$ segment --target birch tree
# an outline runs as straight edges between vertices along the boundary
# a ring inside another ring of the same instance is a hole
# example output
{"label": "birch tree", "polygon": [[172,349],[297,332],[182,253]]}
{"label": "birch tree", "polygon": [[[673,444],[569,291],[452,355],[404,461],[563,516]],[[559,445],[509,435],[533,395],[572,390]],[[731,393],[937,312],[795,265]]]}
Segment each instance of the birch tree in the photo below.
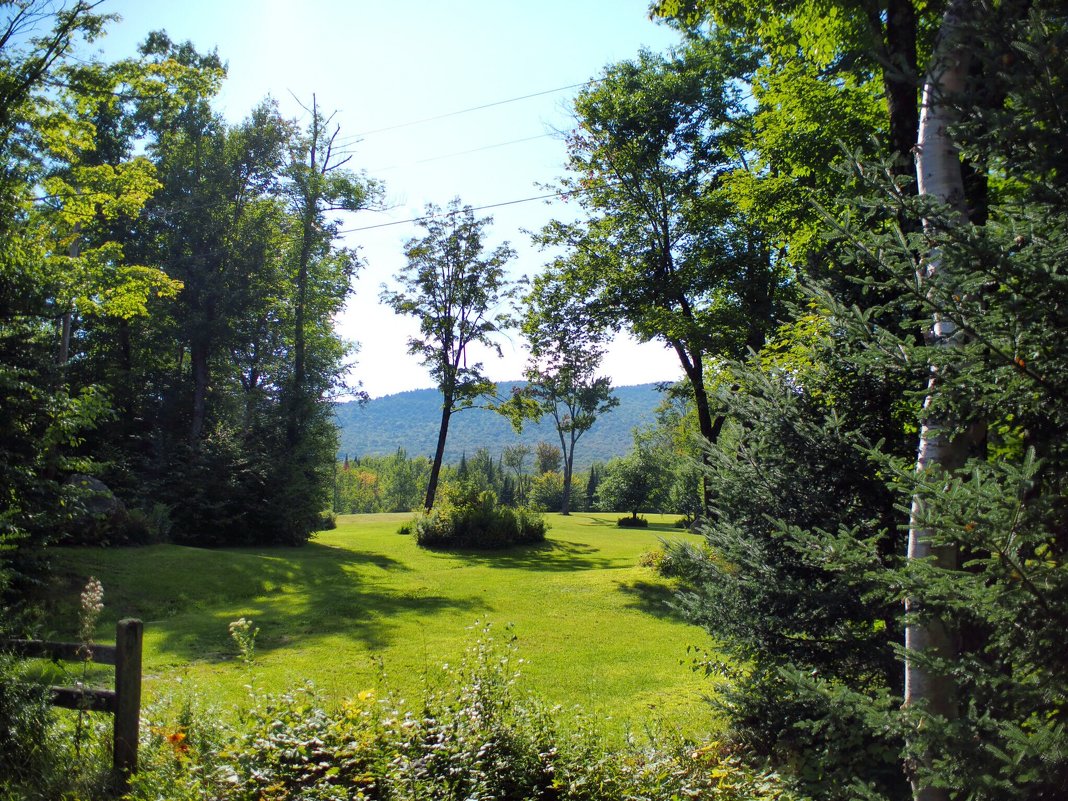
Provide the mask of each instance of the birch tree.
{"label": "birch tree", "polygon": [[[860,13],[882,23],[890,13],[914,14],[924,85],[921,126],[916,126],[914,182],[899,171],[905,105],[889,108],[892,146],[851,153],[852,171],[839,173],[838,197],[820,205],[826,231],[823,262],[808,265],[812,302],[794,322],[776,332],[773,348],[739,374],[748,395],[726,405],[741,431],[733,453],[717,450],[716,490],[726,514],[709,542],[729,572],[707,559],[693,573],[707,595],[691,611],[756,668],[732,685],[731,718],[746,743],[798,775],[817,798],[850,798],[865,795],[840,781],[864,783],[872,795],[924,799],[1027,799],[1063,796],[1068,761],[1063,719],[1068,671],[1063,649],[1066,573],[1064,533],[1066,391],[1063,262],[1066,199],[1063,108],[1068,76],[1063,54],[1068,38],[1062,2],[855,3],[801,0],[773,8],[753,3],[682,3],[709,13],[759,48],[776,48],[761,65],[823,57],[806,49]],[[873,80],[866,63],[890,69],[883,57],[844,46],[828,75],[842,88]],[[785,140],[794,133],[791,117],[772,107],[765,122]],[[908,542],[897,543],[903,507],[908,508]],[[897,649],[898,662],[870,659]],[[835,750],[832,758],[813,757],[823,748]],[[780,76],[762,74],[788,92]],[[850,503],[849,484],[863,491]],[[758,151],[775,141],[756,137]]]}
{"label": "birch tree", "polygon": [[575,449],[582,436],[591,429],[599,417],[619,405],[619,400],[613,395],[610,378],[597,374],[604,352],[606,333],[602,325],[589,313],[581,297],[576,297],[568,281],[562,277],[559,270],[551,268],[534,280],[532,289],[524,298],[524,311],[521,327],[526,338],[529,358],[525,371],[526,384],[497,409],[509,417],[518,432],[526,420],[538,421],[546,415],[551,416],[557,434],[563,461],[563,490],[560,514],[570,514]]}
{"label": "birch tree", "polygon": [[[924,84],[916,154],[917,184],[919,195],[945,207],[944,221],[951,225],[968,225],[959,151],[949,132],[958,120],[956,106],[966,89],[970,65],[968,44],[962,38],[962,28],[973,5],[965,0],[954,0],[944,15],[938,40]],[[916,598],[906,598],[904,706],[920,708],[920,715],[935,715],[951,721],[958,717],[958,698],[947,667],[956,657],[955,635],[944,622],[926,612]],[[965,463],[975,436],[981,434],[981,424],[975,423],[969,432],[954,431],[952,423],[935,414],[928,414],[921,425],[916,465],[917,473],[953,473]],[[926,514],[922,494],[913,495],[909,521],[908,560],[930,561],[943,570],[958,569],[958,548],[944,538],[936,536]],[[964,335],[952,320],[936,312],[926,340],[935,347],[924,410],[930,410],[939,391],[941,365],[937,355],[938,349],[956,347]],[[923,285],[942,278],[943,265],[937,248],[926,255],[916,279]],[[914,774],[911,779],[915,801],[941,801],[948,798],[948,791],[933,786]],[[929,218],[924,221],[925,231],[933,236],[938,223]]]}

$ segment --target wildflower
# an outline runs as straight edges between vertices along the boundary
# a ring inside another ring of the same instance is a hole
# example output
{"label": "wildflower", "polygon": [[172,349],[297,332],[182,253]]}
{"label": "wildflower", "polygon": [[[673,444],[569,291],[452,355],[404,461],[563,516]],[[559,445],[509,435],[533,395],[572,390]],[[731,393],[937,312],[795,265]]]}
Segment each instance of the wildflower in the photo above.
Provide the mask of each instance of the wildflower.
{"label": "wildflower", "polygon": [[252,667],[255,657],[255,639],[260,630],[254,625],[252,620],[242,617],[229,623],[229,632],[237,646],[242,660],[248,669]]}
{"label": "wildflower", "polygon": [[103,588],[100,581],[91,576],[81,594],[80,600],[79,629],[79,638],[82,643],[87,644],[92,642],[98,618],[103,610]]}
{"label": "wildflower", "polygon": [[182,757],[187,755],[190,749],[187,739],[186,733],[180,729],[173,730],[161,729],[155,729],[156,733],[161,735],[165,742],[167,742],[177,757]]}

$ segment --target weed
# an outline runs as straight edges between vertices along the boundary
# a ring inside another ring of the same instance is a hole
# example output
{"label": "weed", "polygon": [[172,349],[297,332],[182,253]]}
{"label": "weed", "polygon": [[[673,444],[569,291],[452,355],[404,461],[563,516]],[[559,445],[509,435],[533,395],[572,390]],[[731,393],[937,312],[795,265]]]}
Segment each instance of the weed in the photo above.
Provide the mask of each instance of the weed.
{"label": "weed", "polygon": [[260,629],[254,626],[253,620],[242,617],[229,623],[229,634],[238,647],[239,655],[246,669],[251,671],[255,662],[255,641]]}

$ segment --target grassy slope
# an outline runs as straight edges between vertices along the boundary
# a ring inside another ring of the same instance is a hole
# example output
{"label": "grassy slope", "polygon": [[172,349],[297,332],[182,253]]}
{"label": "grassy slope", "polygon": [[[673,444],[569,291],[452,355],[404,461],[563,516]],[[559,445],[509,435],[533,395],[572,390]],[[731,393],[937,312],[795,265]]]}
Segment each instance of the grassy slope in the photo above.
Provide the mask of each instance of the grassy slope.
{"label": "grassy slope", "polygon": [[281,690],[309,679],[331,697],[347,697],[366,689],[385,690],[373,657],[382,659],[386,686],[417,697],[426,681],[434,682],[443,663],[455,662],[474,636],[470,628],[480,622],[492,623],[496,637],[511,623],[525,661],[523,685],[554,705],[582,704],[586,710],[615,719],[617,728],[667,719],[695,733],[710,723],[700,696],[709,686],[687,668],[687,645],[708,645],[706,634],[673,618],[665,603],[668,588],[652,570],[636,566],[638,555],[656,546],[658,537],[685,537],[665,524],[643,532],[616,529],[611,515],[579,514],[566,518],[550,514],[550,541],[543,546],[502,553],[428,553],[395,531],[408,515],[375,515],[342,517],[336,530],[319,534],[307,547],[212,551],[167,545],[128,549],[68,549],[56,558],[66,584],[60,593],[58,634],[69,637],[75,626],[71,605],[88,575],[98,576],[105,588],[105,618],[98,629],[105,642],[117,616],[140,616],[145,622],[146,694],[150,700],[188,686],[226,708],[242,700],[248,680],[227,632],[229,621],[250,616],[260,628],[254,677],[257,689]]}

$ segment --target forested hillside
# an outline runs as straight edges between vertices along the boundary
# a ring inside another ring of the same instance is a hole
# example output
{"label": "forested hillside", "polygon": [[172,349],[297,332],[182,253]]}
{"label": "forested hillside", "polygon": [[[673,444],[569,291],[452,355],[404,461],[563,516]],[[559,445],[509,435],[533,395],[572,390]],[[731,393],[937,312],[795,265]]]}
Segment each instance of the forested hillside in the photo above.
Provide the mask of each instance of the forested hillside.
{"label": "forested hillside", "polygon": [[[422,389],[390,395],[361,404],[355,401],[338,405],[335,412],[339,433],[339,458],[390,454],[401,448],[411,456],[432,454],[440,420],[441,395],[436,389]],[[576,451],[576,469],[585,469],[594,462],[604,462],[628,452],[632,446],[631,432],[635,427],[651,424],[661,396],[655,383],[614,389],[621,405],[598,419],[589,432],[584,435]],[[493,454],[500,454],[505,447],[522,442],[531,446],[540,441],[558,444],[557,433],[549,417],[537,424],[527,423],[521,435],[516,433],[506,418],[489,409],[472,408],[456,415],[450,429],[444,462],[456,463],[465,452],[470,457],[479,447],[485,447]],[[507,397],[518,383],[505,383],[498,386],[498,393]]]}

